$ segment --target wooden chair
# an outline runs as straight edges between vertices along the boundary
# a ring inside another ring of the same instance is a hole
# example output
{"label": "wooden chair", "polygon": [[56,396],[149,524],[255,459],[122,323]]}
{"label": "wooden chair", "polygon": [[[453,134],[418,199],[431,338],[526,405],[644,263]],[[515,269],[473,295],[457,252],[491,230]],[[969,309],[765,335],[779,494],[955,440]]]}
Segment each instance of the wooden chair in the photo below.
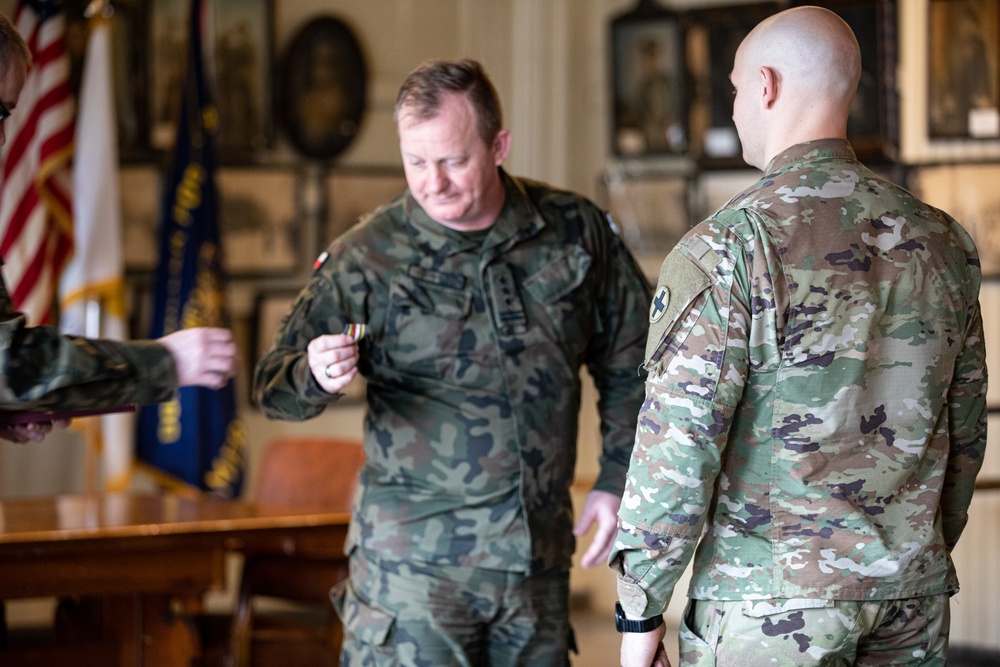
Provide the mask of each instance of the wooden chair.
{"label": "wooden chair", "polygon": [[[297,548],[295,553],[246,553],[230,634],[229,664],[235,667],[270,664],[265,654],[274,652],[276,664],[338,665],[343,631],[328,596],[330,588],[347,577],[347,560],[340,551],[318,547],[304,550]],[[360,469],[365,459],[360,442],[325,438],[279,438],[267,444],[260,464],[254,502],[267,506],[334,508],[349,512]],[[304,603],[319,611],[306,619],[255,613],[253,601],[258,595]],[[301,664],[292,659],[298,651]]]}

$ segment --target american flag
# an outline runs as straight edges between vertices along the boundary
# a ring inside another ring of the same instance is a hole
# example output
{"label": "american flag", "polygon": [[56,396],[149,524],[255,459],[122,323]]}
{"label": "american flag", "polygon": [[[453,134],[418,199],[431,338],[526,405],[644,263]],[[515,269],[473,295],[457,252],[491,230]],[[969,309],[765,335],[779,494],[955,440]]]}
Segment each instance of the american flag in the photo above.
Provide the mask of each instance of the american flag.
{"label": "american flag", "polygon": [[8,141],[0,151],[1,178],[0,183],[0,255],[4,262],[3,270],[15,307],[26,315],[30,325],[49,324],[60,272],[72,253],[71,173],[75,112],[70,83],[70,63],[67,50],[64,14],[56,0],[20,0],[15,16],[15,24],[29,46],[33,60],[15,112],[4,122]]}

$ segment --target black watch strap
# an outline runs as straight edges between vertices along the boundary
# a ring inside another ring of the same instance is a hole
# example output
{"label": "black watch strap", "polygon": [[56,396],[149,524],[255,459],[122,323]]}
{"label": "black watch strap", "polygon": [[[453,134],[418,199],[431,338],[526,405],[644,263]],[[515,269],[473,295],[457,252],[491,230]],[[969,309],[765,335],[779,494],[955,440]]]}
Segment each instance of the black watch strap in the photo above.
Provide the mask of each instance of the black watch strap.
{"label": "black watch strap", "polygon": [[663,618],[662,614],[649,618],[641,620],[628,619],[625,614],[620,602],[616,602],[615,609],[615,620],[616,630],[620,633],[644,633],[649,632],[659,627],[663,624]]}

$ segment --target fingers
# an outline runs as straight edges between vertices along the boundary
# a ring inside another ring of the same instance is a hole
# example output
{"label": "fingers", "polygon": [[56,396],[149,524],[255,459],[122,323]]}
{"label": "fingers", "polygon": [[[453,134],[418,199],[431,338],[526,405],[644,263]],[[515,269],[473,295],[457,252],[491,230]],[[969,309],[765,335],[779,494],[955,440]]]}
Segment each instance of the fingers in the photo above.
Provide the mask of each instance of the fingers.
{"label": "fingers", "polygon": [[237,347],[231,332],[225,329],[209,327],[199,327],[177,331],[163,337],[158,341],[169,350],[176,364],[179,386],[203,386],[214,389],[222,388],[235,374],[237,355]]}
{"label": "fingers", "polygon": [[358,348],[353,338],[347,335],[336,334],[320,336],[310,342],[307,348],[307,360],[313,376],[319,386],[329,393],[337,393],[349,383],[357,373],[357,365],[359,358]]}
{"label": "fingers", "polygon": [[25,444],[29,442],[41,442],[48,434],[52,429],[52,422],[33,422],[35,423],[21,424],[0,429],[0,438],[19,444]]}

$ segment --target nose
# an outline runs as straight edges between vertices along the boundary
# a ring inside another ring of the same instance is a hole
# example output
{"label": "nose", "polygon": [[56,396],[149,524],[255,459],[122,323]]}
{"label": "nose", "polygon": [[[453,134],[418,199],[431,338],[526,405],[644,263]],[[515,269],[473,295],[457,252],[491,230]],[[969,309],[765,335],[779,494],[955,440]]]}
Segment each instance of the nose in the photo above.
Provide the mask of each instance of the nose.
{"label": "nose", "polygon": [[435,193],[439,193],[445,191],[448,186],[448,179],[443,169],[437,165],[433,165],[430,169],[428,181],[430,190]]}

